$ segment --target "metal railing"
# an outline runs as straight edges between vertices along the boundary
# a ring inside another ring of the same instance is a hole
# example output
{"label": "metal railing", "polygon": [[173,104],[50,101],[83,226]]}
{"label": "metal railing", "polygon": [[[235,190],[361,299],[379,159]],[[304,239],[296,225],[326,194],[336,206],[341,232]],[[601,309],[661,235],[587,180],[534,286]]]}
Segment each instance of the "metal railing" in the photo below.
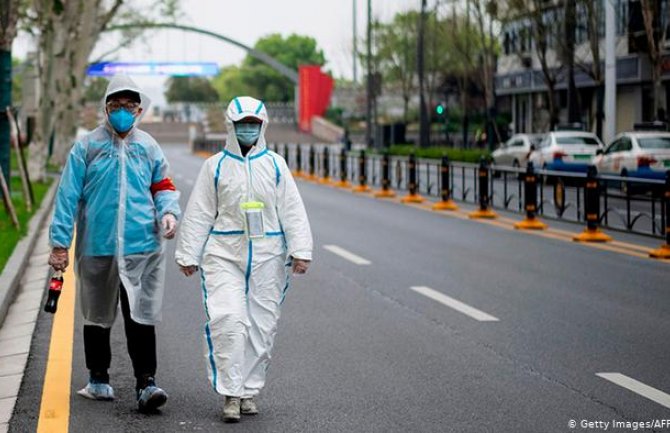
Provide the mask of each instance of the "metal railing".
{"label": "metal railing", "polygon": [[[596,175],[600,202],[598,220],[601,226],[611,230],[633,233],[661,238],[665,237],[668,217],[664,204],[666,200],[666,181],[606,175]],[[341,146],[321,144],[307,145],[285,144],[271,144],[269,147],[288,159],[289,168],[297,171],[296,160],[301,159],[300,171],[310,173],[308,154],[312,147],[314,154],[313,171],[318,178],[345,179],[354,185],[358,184],[361,164],[365,167],[367,186],[382,188],[383,154],[366,154],[362,163],[358,151],[346,153],[346,161],[341,161]],[[585,197],[586,174],[570,172],[536,169],[534,173],[537,178],[537,215],[546,219],[582,223],[586,222]],[[493,208],[525,214],[525,193],[524,189],[525,169],[519,168],[490,166],[486,163],[485,168],[488,172],[488,200]],[[451,162],[447,171],[449,177],[450,195],[454,200],[477,205],[479,201],[480,164]],[[415,159],[417,194],[439,199],[442,194],[442,178],[441,161],[433,159]],[[394,156],[389,159],[390,167],[388,171],[390,187],[399,191],[408,191],[409,169],[409,157]],[[324,161],[324,150],[327,146],[328,163]],[[302,158],[297,157],[298,151],[302,152]],[[342,176],[343,167],[347,172]]]}

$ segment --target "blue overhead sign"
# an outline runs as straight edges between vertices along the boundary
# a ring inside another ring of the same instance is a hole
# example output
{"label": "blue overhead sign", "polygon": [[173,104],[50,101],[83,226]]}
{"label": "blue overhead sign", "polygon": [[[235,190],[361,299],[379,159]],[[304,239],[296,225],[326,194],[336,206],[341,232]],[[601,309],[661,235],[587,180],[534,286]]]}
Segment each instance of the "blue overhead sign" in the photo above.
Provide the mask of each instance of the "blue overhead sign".
{"label": "blue overhead sign", "polygon": [[205,62],[127,62],[123,63],[115,62],[104,62],[91,64],[86,72],[90,76],[112,76],[117,74],[138,75],[158,75],[181,76],[214,76],[218,74],[219,70],[217,63]]}

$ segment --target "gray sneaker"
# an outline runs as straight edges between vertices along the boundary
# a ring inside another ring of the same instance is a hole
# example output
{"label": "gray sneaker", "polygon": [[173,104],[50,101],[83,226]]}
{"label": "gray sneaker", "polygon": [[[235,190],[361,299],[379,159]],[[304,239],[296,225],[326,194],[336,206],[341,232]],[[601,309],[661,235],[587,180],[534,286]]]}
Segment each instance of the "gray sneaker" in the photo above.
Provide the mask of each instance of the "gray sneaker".
{"label": "gray sneaker", "polygon": [[223,411],[223,416],[224,422],[229,423],[235,423],[240,421],[240,414],[241,398],[237,397],[226,396],[225,399]]}
{"label": "gray sneaker", "polygon": [[258,409],[256,404],[253,398],[243,398],[241,399],[240,410],[241,414],[246,415],[254,415],[258,414]]}

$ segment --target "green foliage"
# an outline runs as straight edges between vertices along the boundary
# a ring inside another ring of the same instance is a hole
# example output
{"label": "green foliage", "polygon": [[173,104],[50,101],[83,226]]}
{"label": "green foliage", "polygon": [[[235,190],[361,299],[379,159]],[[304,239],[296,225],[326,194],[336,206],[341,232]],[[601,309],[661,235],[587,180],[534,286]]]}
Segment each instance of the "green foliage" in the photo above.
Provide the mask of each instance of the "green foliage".
{"label": "green foliage", "polygon": [[344,126],[343,117],[344,109],[339,107],[329,107],[325,114],[325,118],[331,122],[335,124],[340,126]]}
{"label": "green foliage", "polygon": [[27,234],[28,224],[32,216],[39,207],[51,183],[51,179],[46,183],[34,182],[32,185],[36,203],[33,204],[33,212],[28,212],[26,208],[24,199],[21,193],[22,190],[20,178],[16,176],[11,178],[11,197],[21,226],[20,230],[16,230],[9,216],[5,211],[3,206],[2,212],[0,212],[0,273],[3,270],[17,243]]}
{"label": "green foliage", "polygon": [[[222,102],[227,103],[236,96],[247,95],[268,101],[279,102],[288,102],[294,99],[294,85],[290,80],[262,62],[248,54],[240,67],[233,66],[222,69],[220,73],[213,81],[213,86],[217,91]],[[325,64],[325,57],[322,50],[318,48],[316,40],[310,37],[293,34],[285,38],[278,34],[272,34],[258,40],[253,48],[269,55],[288,67],[297,70],[299,65],[308,64],[321,66]]]}
{"label": "green foliage", "polygon": [[96,77],[87,81],[85,85],[84,100],[87,102],[95,102],[97,103],[103,100],[108,84],[108,80],[104,78],[100,77]]}
{"label": "green foliage", "polygon": [[258,96],[255,90],[246,85],[240,67],[236,66],[230,66],[221,69],[220,73],[212,79],[212,85],[218,94],[219,100],[227,104],[235,97],[244,95],[257,97]]}
{"label": "green foliage", "polygon": [[489,152],[485,150],[473,149],[466,149],[446,147],[436,146],[425,148],[421,148],[411,145],[394,145],[389,148],[389,154],[397,156],[407,156],[413,153],[419,158],[430,158],[439,159],[446,155],[452,161],[476,163],[479,162],[481,157],[490,158]]}
{"label": "green foliage", "polygon": [[166,83],[167,89],[165,95],[167,101],[171,103],[178,102],[216,102],[218,99],[218,95],[212,84],[208,79],[200,77],[170,77]]}
{"label": "green foliage", "polygon": [[21,105],[22,99],[22,94],[23,74],[17,72],[20,68],[21,60],[12,57],[12,93],[11,100],[13,106]]}

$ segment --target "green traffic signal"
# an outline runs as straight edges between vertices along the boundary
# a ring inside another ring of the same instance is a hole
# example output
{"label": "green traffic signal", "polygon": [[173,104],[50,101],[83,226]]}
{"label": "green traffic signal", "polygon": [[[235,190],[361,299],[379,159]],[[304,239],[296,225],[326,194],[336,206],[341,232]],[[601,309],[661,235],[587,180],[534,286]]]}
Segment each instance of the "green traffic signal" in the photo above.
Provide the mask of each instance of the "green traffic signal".
{"label": "green traffic signal", "polygon": [[437,114],[440,115],[444,114],[445,109],[443,108],[445,107],[440,104],[436,106],[436,110],[435,108]]}

